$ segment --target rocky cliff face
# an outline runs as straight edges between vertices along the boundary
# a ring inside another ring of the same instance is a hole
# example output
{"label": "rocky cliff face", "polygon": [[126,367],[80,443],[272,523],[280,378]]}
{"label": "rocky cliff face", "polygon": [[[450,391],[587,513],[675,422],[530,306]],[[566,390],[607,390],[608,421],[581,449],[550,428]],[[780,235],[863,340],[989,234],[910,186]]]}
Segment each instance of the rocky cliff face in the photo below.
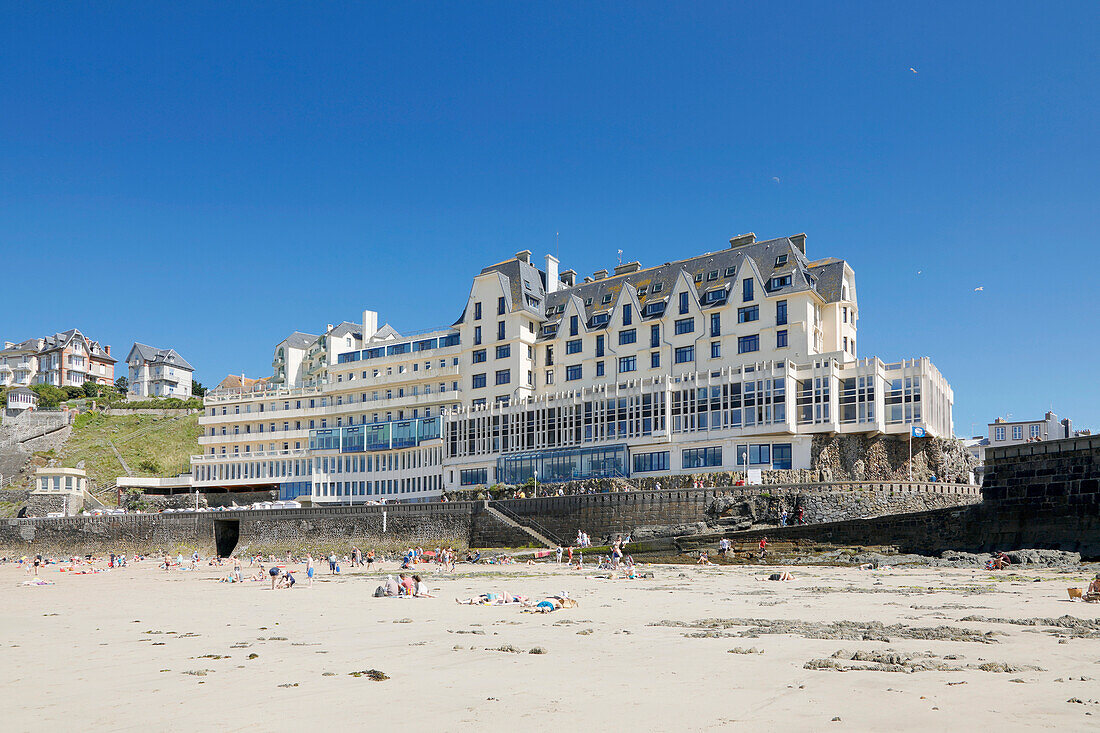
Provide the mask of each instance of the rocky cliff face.
{"label": "rocky cliff face", "polygon": [[[860,480],[875,481],[905,481],[909,479],[909,439],[891,436],[841,435],[831,436],[814,436],[811,452],[813,469],[818,474],[817,481]],[[923,438],[912,440],[912,481],[928,481],[934,475],[938,481],[953,483],[968,483],[975,464],[974,459],[958,439]]]}

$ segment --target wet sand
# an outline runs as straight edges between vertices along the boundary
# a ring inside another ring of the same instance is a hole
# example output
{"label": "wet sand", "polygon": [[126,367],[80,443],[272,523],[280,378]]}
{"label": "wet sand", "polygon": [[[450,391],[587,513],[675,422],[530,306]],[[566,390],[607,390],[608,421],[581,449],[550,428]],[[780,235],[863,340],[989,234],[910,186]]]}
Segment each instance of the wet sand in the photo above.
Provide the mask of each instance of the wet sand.
{"label": "wet sand", "polygon": [[[0,691],[5,701],[4,730],[291,730],[320,725],[330,729],[487,730],[869,730],[1082,729],[1100,726],[1100,607],[1067,600],[1066,586],[1084,586],[1093,571],[989,571],[921,568],[867,571],[829,567],[794,567],[791,583],[756,580],[777,567],[646,566],[653,580],[606,580],[552,566],[460,566],[454,577],[423,568],[436,599],[375,599],[371,595],[385,573],[354,570],[332,578],[325,564],[313,588],[270,591],[270,582],[217,583],[228,567],[164,573],[151,561],[95,575],[71,575],[47,566],[41,576],[55,585],[22,587],[29,575],[12,565],[0,566]],[[453,598],[500,590],[532,596],[568,591],[580,606],[548,614],[522,613],[519,607],[459,606]],[[1004,621],[1067,615],[1090,622],[1083,626],[1016,625]],[[368,670],[380,670],[389,679],[371,680]]]}

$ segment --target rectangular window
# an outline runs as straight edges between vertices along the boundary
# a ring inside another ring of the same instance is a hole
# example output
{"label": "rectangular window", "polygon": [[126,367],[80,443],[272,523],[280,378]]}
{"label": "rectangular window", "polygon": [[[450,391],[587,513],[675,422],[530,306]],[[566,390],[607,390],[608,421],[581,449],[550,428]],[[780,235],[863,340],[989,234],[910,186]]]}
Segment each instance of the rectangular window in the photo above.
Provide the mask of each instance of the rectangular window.
{"label": "rectangular window", "polygon": [[995,427],[995,441],[1004,441],[1006,438],[1006,431],[1004,427]]}
{"label": "rectangular window", "polygon": [[482,316],[482,302],[474,302],[474,320],[480,320]]}
{"label": "rectangular window", "polygon": [[689,313],[689,295],[686,291],[679,294],[679,312],[681,315]]}
{"label": "rectangular window", "polygon": [[772,450],[772,465],[773,469],[792,469],[792,448],[791,444],[775,444]]}
{"label": "rectangular window", "polygon": [[1018,425],[1012,427],[1012,434],[1013,440],[1023,440],[1023,427]]}
{"label": "rectangular window", "polygon": [[750,278],[743,279],[743,302],[748,302],[753,300],[754,296],[753,280]]}
{"label": "rectangular window", "polygon": [[484,348],[479,350],[474,350],[472,353],[472,363],[478,363],[485,362],[487,358],[487,352]]}
{"label": "rectangular window", "polygon": [[498,315],[501,315],[505,313],[505,298],[502,296],[498,298]]}
{"label": "rectangular window", "polygon": [[633,470],[636,472],[644,472],[665,471],[669,471],[669,458],[670,454],[667,450],[657,452],[633,454]]}
{"label": "rectangular window", "polygon": [[505,322],[502,321],[498,323],[497,339],[502,341],[505,337]]}
{"label": "rectangular window", "polygon": [[777,301],[776,308],[776,325],[785,325],[788,323],[787,308],[787,300]]}
{"label": "rectangular window", "polygon": [[582,378],[582,366],[580,365],[566,366],[566,381],[574,381]]}
{"label": "rectangular window", "polygon": [[1029,438],[1037,438],[1041,437],[1041,425],[1030,425],[1029,428]]}
{"label": "rectangular window", "polygon": [[752,305],[754,306],[743,307],[738,309],[738,323],[744,323],[759,320],[759,305]]}
{"label": "rectangular window", "polygon": [[632,323],[632,309],[631,304],[624,304],[622,312],[622,322],[624,326],[631,325]]}
{"label": "rectangular window", "polygon": [[605,362],[601,361],[596,362],[596,375],[597,377],[605,375]]}
{"label": "rectangular window", "polygon": [[483,373],[479,374],[474,374],[472,377],[472,388],[475,389],[484,388],[486,385],[486,374]]}
{"label": "rectangular window", "polygon": [[770,456],[770,445],[764,444],[754,444],[749,446],[749,465],[767,465],[771,463]]}
{"label": "rectangular window", "polygon": [[687,346],[676,348],[674,354],[674,360],[677,364],[690,362],[694,361],[694,346]]}
{"label": "rectangular window", "polygon": [[554,374],[553,370],[546,370],[545,375],[545,385],[552,385],[554,382]]}
{"label": "rectangular window", "polygon": [[605,338],[604,334],[598,334],[596,338],[596,342],[595,355],[598,358],[604,356],[605,350]]}
{"label": "rectangular window", "polygon": [[460,470],[460,485],[464,486],[477,485],[483,485],[487,483],[487,469],[481,468],[479,469],[464,469]]}
{"label": "rectangular window", "polygon": [[510,370],[506,369],[496,371],[495,377],[495,381],[496,385],[502,385],[510,383]]}
{"label": "rectangular window", "polygon": [[738,338],[738,353],[740,354],[759,351],[759,335],[753,335]]}
{"label": "rectangular window", "polygon": [[566,354],[573,354],[580,353],[582,349],[582,339],[574,339],[576,340],[571,340],[566,343]]}
{"label": "rectangular window", "polygon": [[636,329],[628,329],[619,332],[619,345],[624,345],[631,344],[636,342]]}
{"label": "rectangular window", "polygon": [[658,324],[652,324],[651,327],[651,331],[650,342],[651,348],[658,348],[660,345],[660,328]]}
{"label": "rectangular window", "polygon": [[720,342],[711,342],[711,358],[721,358],[721,346]]}
{"label": "rectangular window", "polygon": [[510,357],[510,345],[501,345],[496,347],[496,359],[502,359]]}
{"label": "rectangular window", "polygon": [[720,445],[715,447],[687,449],[682,450],[682,468],[687,469],[711,467],[717,467],[722,465],[722,449]]}
{"label": "rectangular window", "polygon": [[619,373],[632,372],[636,370],[636,356],[630,356],[628,357],[622,357],[618,359]]}
{"label": "rectangular window", "polygon": [[776,334],[776,348],[784,348],[788,346],[788,330],[779,330]]}
{"label": "rectangular window", "polygon": [[658,301],[652,302],[646,304],[643,309],[643,314],[648,317],[661,314],[665,311],[666,303],[663,301]]}
{"label": "rectangular window", "polygon": [[660,352],[651,352],[651,368],[660,368]]}
{"label": "rectangular window", "polygon": [[574,336],[578,335],[579,325],[579,318],[576,314],[570,317],[569,324],[569,335]]}
{"label": "rectangular window", "polygon": [[482,342],[481,326],[476,326],[474,330],[474,345],[480,345]]}
{"label": "rectangular window", "polygon": [[674,324],[674,333],[677,335],[685,334],[694,332],[694,318],[677,319]]}
{"label": "rectangular window", "polygon": [[791,285],[792,279],[790,275],[784,275],[786,276],[775,277],[771,279],[770,285],[770,289],[774,291]]}

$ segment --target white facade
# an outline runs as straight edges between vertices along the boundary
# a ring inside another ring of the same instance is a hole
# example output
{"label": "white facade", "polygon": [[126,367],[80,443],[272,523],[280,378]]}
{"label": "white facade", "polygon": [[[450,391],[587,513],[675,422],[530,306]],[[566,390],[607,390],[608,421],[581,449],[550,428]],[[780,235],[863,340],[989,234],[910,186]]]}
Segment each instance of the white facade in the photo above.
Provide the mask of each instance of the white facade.
{"label": "white facade", "polygon": [[128,373],[128,387],[127,398],[133,400],[167,397],[186,399],[192,397],[193,367],[175,351],[171,349],[160,349],[135,342],[127,357]]}
{"label": "white facade", "polygon": [[377,315],[367,310],[363,325],[343,324],[318,337],[296,333],[275,348],[275,385],[267,392],[208,394],[202,423],[204,455],[192,459],[198,486],[286,486],[287,495],[304,487],[317,501],[417,500],[437,495],[440,489],[525,480],[539,469],[541,481],[600,476],[810,467],[812,435],[826,433],[906,434],[917,424],[934,436],[952,436],[952,389],[926,357],[890,364],[857,356],[858,307],[853,269],[840,259],[807,260],[804,234],[757,243],[753,234],[733,238],[728,249],[647,269],[631,262],[577,282],[574,271],[558,272],[558,260],[547,256],[545,270],[534,267],[529,251],[480,271],[454,328],[404,339],[387,327],[375,330]]}

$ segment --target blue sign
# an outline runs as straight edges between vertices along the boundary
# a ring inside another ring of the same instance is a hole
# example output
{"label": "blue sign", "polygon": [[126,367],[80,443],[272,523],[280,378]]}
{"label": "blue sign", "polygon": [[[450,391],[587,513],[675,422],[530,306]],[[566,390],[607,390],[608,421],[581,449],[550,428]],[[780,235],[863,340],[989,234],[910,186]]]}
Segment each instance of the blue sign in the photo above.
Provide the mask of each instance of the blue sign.
{"label": "blue sign", "polygon": [[911,437],[915,437],[922,438],[926,437],[926,432],[925,428],[916,426],[912,426],[911,431]]}

